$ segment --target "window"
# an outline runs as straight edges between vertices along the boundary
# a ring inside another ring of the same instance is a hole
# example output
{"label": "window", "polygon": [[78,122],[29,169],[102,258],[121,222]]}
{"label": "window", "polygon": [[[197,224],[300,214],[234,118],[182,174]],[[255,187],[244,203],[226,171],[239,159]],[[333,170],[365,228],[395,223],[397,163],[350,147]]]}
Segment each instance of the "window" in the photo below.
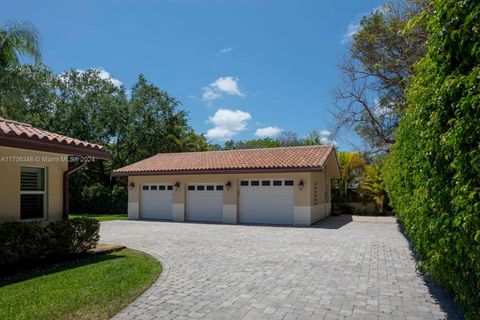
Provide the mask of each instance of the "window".
{"label": "window", "polygon": [[44,218],[46,211],[46,189],[45,168],[27,167],[21,167],[21,214],[21,219],[35,219]]}
{"label": "window", "polygon": [[217,185],[216,188],[217,191],[223,191],[224,189],[223,185]]}
{"label": "window", "polygon": [[273,182],[273,186],[282,186],[282,180],[274,180]]}
{"label": "window", "polygon": [[194,191],[195,190],[195,186],[189,185],[188,188],[189,191]]}
{"label": "window", "polygon": [[207,191],[213,191],[214,190],[214,186],[212,185],[208,185],[207,187]]}
{"label": "window", "polygon": [[262,182],[262,186],[270,186],[271,185],[271,181],[269,180],[263,180]]}
{"label": "window", "polygon": [[259,186],[260,184],[261,183],[257,180],[253,180],[250,182],[251,186]]}
{"label": "window", "polygon": [[287,186],[292,186],[294,185],[294,181],[292,180],[285,180],[284,185]]}
{"label": "window", "polygon": [[173,186],[172,185],[168,185],[167,187],[167,191],[168,189],[169,191],[173,190]]}
{"label": "window", "polygon": [[205,186],[201,185],[198,185],[200,186],[197,186],[197,191],[201,191],[205,190]]}
{"label": "window", "polygon": [[[150,188],[150,190],[157,190],[157,186],[156,185],[152,185]],[[160,189],[161,191],[161,188]]]}
{"label": "window", "polygon": [[166,190],[166,186],[164,185],[160,185],[159,188],[160,191],[165,191]]}
{"label": "window", "polygon": [[149,190],[149,186],[142,186],[142,190]]}
{"label": "window", "polygon": [[249,181],[245,180],[244,180],[240,182],[240,185],[243,186],[248,186],[249,185]]}

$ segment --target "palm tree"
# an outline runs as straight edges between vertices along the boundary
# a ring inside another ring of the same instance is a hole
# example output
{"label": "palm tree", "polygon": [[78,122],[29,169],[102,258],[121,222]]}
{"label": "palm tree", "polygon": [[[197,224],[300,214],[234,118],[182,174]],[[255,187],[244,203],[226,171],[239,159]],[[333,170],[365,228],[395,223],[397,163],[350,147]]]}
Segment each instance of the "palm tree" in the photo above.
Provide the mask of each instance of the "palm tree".
{"label": "palm tree", "polygon": [[28,56],[33,57],[36,63],[39,63],[41,59],[39,34],[35,27],[31,23],[24,21],[15,22],[11,21],[5,24],[4,27],[0,27],[0,70],[4,70],[6,67],[19,64],[19,60],[20,56]]}
{"label": "palm tree", "polygon": [[358,182],[363,168],[365,164],[364,160],[358,152],[340,152],[338,158],[339,164],[341,171],[341,186],[344,196],[347,196],[348,188],[352,186],[353,183]]}
{"label": "palm tree", "polygon": [[370,196],[376,204],[382,214],[385,212],[386,193],[383,181],[381,174],[381,167],[377,164],[375,165],[369,165],[364,168],[364,175],[361,181],[360,188],[360,192]]}

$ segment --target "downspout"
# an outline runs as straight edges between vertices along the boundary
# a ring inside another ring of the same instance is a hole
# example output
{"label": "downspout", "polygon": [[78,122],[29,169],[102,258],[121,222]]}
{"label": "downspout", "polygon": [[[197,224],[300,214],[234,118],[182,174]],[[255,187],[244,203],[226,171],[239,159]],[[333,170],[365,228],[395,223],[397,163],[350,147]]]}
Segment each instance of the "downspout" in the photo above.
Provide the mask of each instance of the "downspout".
{"label": "downspout", "polygon": [[66,220],[68,219],[69,211],[69,176],[73,173],[82,168],[88,163],[86,161],[76,165],[64,172],[63,177],[63,219]]}
{"label": "downspout", "polygon": [[324,196],[324,207],[325,217],[327,217],[328,216],[327,211],[327,197],[328,191],[326,181],[327,183],[327,176],[326,178],[327,172],[327,167],[325,164],[324,169],[324,189],[325,187]]}

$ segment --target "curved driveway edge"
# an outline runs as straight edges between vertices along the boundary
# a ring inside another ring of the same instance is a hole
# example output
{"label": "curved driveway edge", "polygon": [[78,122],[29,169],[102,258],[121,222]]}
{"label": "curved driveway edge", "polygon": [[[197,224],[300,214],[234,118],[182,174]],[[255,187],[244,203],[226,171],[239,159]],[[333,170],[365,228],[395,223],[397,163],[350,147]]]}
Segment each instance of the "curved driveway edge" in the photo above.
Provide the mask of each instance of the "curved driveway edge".
{"label": "curved driveway edge", "polygon": [[415,270],[415,262],[405,238],[400,232],[395,219],[391,217],[354,217],[346,215],[338,217],[329,217],[321,223],[307,228],[137,221],[114,221],[101,223],[101,241],[120,244],[149,253],[161,261],[163,270],[158,280],[138,298],[113,319],[330,319],[446,319],[460,319],[461,315],[449,296],[440,289],[427,283]]}

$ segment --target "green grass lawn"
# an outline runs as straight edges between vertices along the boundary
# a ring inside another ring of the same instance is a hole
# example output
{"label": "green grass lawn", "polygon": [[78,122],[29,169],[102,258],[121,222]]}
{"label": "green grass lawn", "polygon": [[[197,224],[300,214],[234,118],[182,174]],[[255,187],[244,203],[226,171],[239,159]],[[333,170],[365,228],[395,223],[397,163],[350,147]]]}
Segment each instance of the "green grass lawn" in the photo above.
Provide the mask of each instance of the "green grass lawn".
{"label": "green grass lawn", "polygon": [[7,278],[0,276],[0,319],[73,319],[77,320],[86,319],[108,319],[137,297],[156,280],[161,271],[161,266],[159,262],[150,256],[131,249],[124,249],[115,253],[85,258],[63,263],[29,272],[28,274],[14,275]]}
{"label": "green grass lawn", "polygon": [[128,218],[129,217],[125,214],[126,215],[116,214],[118,215],[112,214],[105,214],[101,215],[89,214],[71,214],[68,216],[72,218],[77,217],[83,217],[94,218],[100,221],[104,221],[123,220],[127,220]]}

